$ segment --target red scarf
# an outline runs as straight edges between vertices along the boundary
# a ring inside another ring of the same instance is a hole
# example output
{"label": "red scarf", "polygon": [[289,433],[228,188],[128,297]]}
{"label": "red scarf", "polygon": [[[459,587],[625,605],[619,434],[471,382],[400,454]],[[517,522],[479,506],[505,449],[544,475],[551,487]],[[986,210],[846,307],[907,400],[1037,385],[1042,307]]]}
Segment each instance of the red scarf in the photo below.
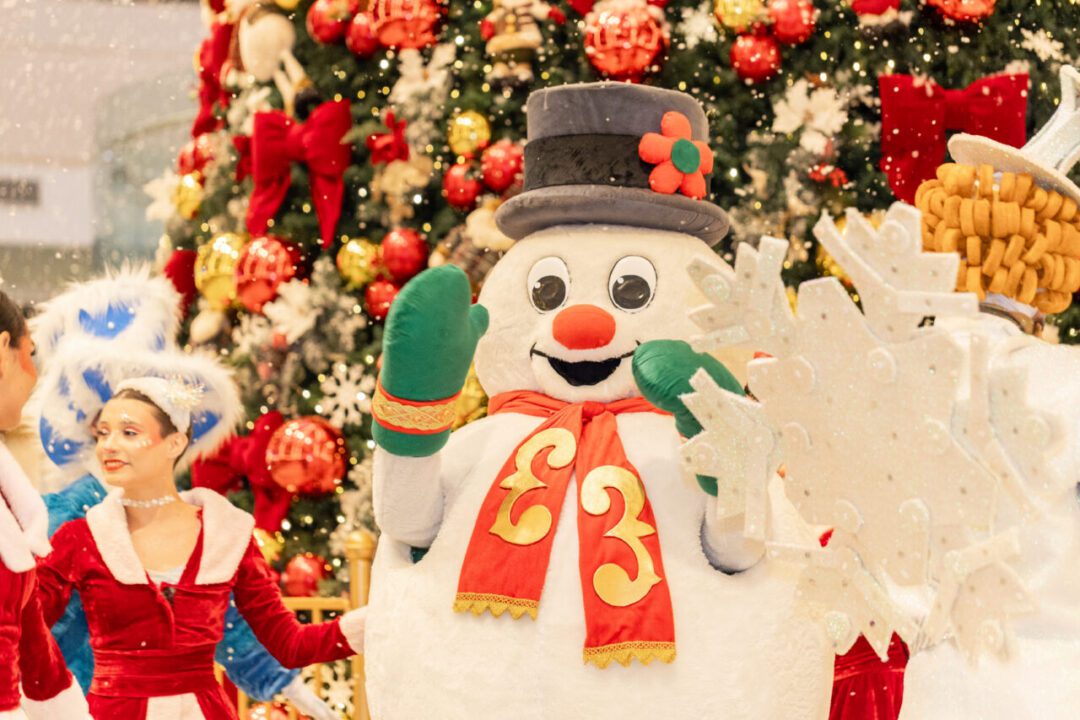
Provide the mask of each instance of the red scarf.
{"label": "red scarf", "polygon": [[637,412],[664,413],[640,397],[605,404],[594,402],[569,404],[529,390],[499,394],[490,400],[489,413],[512,412],[546,418],[530,436],[517,446],[500,471],[482,504],[462,567],[454,610],[479,615],[487,610],[497,617],[508,609],[514,619],[537,615],[559,514],[573,474],[577,478],[579,561],[587,632],[583,661],[605,667],[614,659],[625,666],[635,659],[645,664],[655,658],[671,663],[675,656],[673,612],[653,513],[639,475],[627,458],[617,432],[615,414]]}

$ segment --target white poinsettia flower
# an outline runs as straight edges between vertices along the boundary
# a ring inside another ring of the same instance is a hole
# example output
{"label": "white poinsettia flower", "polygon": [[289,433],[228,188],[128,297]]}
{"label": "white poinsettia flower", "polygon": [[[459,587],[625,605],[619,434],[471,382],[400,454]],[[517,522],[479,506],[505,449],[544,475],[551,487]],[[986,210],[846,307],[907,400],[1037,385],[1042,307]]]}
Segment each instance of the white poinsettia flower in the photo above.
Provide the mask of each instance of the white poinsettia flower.
{"label": "white poinsettia flower", "polygon": [[772,130],[779,133],[792,134],[802,129],[798,144],[809,152],[820,155],[825,153],[832,138],[841,131],[848,119],[847,107],[848,101],[832,87],[822,87],[811,90],[808,82],[801,78],[789,88],[783,98],[774,103],[774,119]]}
{"label": "white poinsettia flower", "polygon": [[167,221],[177,212],[174,200],[175,192],[179,182],[179,176],[169,168],[161,176],[150,181],[143,185],[143,191],[152,199],[145,211],[146,220],[156,220]]}

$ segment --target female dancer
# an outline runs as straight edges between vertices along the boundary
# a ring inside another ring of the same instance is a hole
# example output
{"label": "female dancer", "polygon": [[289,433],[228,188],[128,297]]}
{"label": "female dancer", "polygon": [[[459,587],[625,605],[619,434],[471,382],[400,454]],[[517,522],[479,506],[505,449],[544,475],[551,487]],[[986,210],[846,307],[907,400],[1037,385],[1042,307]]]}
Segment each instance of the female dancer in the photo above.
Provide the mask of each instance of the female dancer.
{"label": "female dancer", "polygon": [[[47,512],[43,502],[5,446],[0,442],[0,720],[25,719],[24,710],[32,717],[87,718],[86,704],[65,665],[62,657],[43,620],[35,586],[35,557],[47,554],[50,548],[47,538]],[[0,292],[0,431],[9,431],[19,424],[22,410],[36,381],[36,371],[32,361],[33,345],[19,309],[4,293]],[[27,701],[20,701],[20,674]]]}
{"label": "female dancer", "polygon": [[107,381],[97,386],[112,395],[89,424],[106,482],[116,489],[82,519],[65,524],[53,537],[54,552],[40,568],[43,613],[50,624],[61,615],[72,590],[80,592],[90,630],[96,668],[88,697],[91,714],[98,720],[234,720],[237,716],[212,673],[214,650],[221,637],[230,595],[260,641],[284,666],[295,667],[344,658],[362,650],[364,617],[362,608],[326,624],[300,625],[285,605],[252,536],[253,518],[212,491],[201,489],[177,493],[173,467],[183,458],[205,417],[223,417],[222,402],[236,402],[226,371],[207,359],[175,352],[157,356],[163,367],[185,367],[181,377],[143,377],[117,383],[113,393]]}

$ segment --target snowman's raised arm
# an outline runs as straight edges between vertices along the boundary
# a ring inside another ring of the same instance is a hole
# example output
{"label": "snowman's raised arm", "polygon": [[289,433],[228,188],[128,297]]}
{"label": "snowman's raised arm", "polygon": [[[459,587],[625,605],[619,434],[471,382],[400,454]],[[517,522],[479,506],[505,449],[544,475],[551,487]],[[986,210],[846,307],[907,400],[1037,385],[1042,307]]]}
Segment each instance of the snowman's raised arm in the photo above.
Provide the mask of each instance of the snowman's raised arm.
{"label": "snowman's raised arm", "polygon": [[380,527],[393,538],[419,547],[427,547],[441,524],[443,500],[439,479],[441,464],[439,453],[449,439],[456,399],[462,389],[480,336],[487,329],[487,310],[472,303],[472,290],[465,273],[455,266],[447,265],[422,272],[403,289],[390,310],[383,339],[384,350],[379,380],[372,403],[373,435],[377,444],[374,473],[374,505]]}

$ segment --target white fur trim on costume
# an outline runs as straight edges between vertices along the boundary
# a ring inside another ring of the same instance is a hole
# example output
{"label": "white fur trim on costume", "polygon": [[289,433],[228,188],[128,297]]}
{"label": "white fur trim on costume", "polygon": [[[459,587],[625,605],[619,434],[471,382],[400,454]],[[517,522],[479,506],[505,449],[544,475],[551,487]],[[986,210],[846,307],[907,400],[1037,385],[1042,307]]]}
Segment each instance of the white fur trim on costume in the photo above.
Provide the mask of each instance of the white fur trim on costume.
{"label": "white fur trim on costume", "polygon": [[180,494],[184,501],[203,508],[203,553],[196,583],[201,585],[227,582],[234,576],[251,540],[255,526],[254,517],[235,506],[221,495],[207,488],[195,488]]}
{"label": "white fur trim on costume", "polygon": [[[196,584],[203,585],[227,582],[234,576],[251,539],[254,528],[254,520],[252,516],[231,504],[226,498],[207,488],[197,488],[180,494],[187,503],[203,508],[203,548]],[[115,489],[98,505],[89,510],[86,517],[90,531],[106,566],[118,582],[129,585],[148,584],[146,572],[134,549],[127,523],[126,512],[120,501],[123,492]]]}
{"label": "white fur trim on costume", "polygon": [[367,611],[367,606],[355,609],[349,611],[342,616],[339,622],[339,626],[351,649],[357,654],[362,654],[364,650],[364,641]]}
{"label": "white fur trim on costume", "polygon": [[42,305],[42,310],[29,321],[31,332],[40,358],[45,365],[54,357],[59,346],[65,340],[74,337],[95,337],[134,348],[153,349],[173,346],[178,329],[181,297],[166,277],[151,277],[149,266],[125,267],[118,270],[107,271],[105,277],[75,285]]}
{"label": "white fur trim on costume", "polygon": [[[29,720],[91,720],[86,699],[77,683],[73,680],[67,688],[48,700],[42,701],[35,701],[24,697],[21,702],[22,708]],[[4,713],[0,713],[0,720],[4,717]]]}
{"label": "white fur trim on costume", "polygon": [[35,567],[34,555],[41,556],[47,555],[51,549],[48,539],[48,514],[45,504],[5,445],[0,442],[0,529],[0,561],[13,572],[27,572]]}

